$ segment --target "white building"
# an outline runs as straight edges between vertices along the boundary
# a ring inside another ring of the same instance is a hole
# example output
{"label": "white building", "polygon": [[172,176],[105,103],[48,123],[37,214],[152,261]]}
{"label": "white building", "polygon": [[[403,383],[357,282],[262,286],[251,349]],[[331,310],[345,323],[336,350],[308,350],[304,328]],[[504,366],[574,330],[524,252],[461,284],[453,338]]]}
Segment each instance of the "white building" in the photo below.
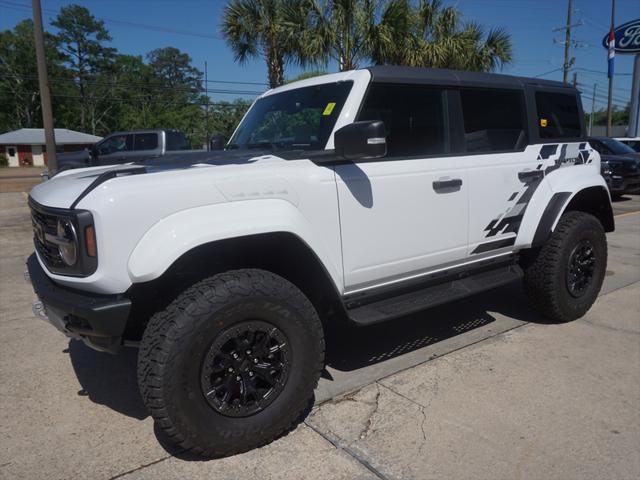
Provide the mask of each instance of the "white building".
{"label": "white building", "polygon": [[[38,166],[45,165],[47,161],[46,144],[45,140],[44,129],[34,128],[24,128],[14,131],[0,134],[0,154],[6,154],[10,167],[27,166]],[[102,137],[66,129],[59,129],[55,128],[56,149],[58,153],[81,150],[90,146],[101,140]]]}

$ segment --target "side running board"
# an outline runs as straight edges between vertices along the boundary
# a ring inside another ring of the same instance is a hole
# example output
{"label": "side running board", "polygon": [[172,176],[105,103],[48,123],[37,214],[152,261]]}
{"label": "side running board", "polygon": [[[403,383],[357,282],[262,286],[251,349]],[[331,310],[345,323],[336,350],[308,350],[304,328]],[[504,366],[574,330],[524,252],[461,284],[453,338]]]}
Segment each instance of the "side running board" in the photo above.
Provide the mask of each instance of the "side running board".
{"label": "side running board", "polygon": [[381,299],[347,309],[348,317],[357,324],[366,325],[377,323],[419,311],[500,286],[522,278],[523,274],[522,270],[518,265],[512,264],[468,275],[462,278],[453,279],[423,287],[412,291]]}

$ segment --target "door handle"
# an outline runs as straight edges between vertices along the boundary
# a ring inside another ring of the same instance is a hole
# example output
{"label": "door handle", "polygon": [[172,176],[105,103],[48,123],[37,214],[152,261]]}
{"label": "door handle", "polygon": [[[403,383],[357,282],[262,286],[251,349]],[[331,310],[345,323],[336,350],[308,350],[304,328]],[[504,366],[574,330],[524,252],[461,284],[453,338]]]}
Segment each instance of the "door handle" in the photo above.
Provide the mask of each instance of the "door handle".
{"label": "door handle", "polygon": [[543,177],[544,176],[544,172],[540,170],[532,170],[530,171],[526,171],[520,172],[518,173],[518,177],[521,181],[525,182],[534,179],[538,179]]}
{"label": "door handle", "polygon": [[462,179],[441,179],[433,182],[432,185],[434,190],[439,193],[447,193],[457,191],[461,188],[462,184]]}

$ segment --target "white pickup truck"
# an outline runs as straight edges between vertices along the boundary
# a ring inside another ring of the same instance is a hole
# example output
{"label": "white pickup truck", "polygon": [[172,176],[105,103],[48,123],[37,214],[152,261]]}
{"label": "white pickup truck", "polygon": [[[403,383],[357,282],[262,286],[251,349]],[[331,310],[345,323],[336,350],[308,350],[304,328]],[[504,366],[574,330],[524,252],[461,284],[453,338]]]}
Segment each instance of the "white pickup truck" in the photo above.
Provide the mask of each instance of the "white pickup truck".
{"label": "white pickup truck", "polygon": [[62,172],[30,193],[36,253],[27,261],[29,274],[38,298],[33,310],[67,335],[100,350],[115,352],[123,345],[139,346],[138,377],[143,400],[157,423],[179,446],[209,456],[229,455],[267,443],[292,426],[308,406],[324,363],[324,333],[328,322],[343,321],[364,325],[385,321],[521,279],[535,309],[553,321],[566,322],[583,316],[596,299],[606,270],[607,248],[605,233],[615,229],[609,194],[600,172],[600,157],[586,141],[579,93],[574,88],[555,82],[490,74],[396,67],[374,67],[298,81],[264,93],[248,111],[224,151],[204,153],[194,161],[168,165],[137,165],[88,168]]}

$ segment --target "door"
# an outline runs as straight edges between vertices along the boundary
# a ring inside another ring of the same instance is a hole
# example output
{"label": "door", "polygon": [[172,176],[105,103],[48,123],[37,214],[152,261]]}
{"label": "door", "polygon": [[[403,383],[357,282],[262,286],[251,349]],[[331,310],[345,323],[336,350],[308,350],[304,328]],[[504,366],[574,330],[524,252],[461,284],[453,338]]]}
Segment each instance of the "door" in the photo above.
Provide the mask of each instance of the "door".
{"label": "door", "polygon": [[417,86],[373,84],[369,89],[358,120],[383,120],[387,131],[387,157],[373,161],[343,164],[335,167],[339,201],[345,286],[348,293],[381,285],[398,283],[421,275],[438,266],[464,259],[467,247],[468,201],[467,172],[462,164],[450,161],[449,155],[451,146],[449,131],[447,94],[442,89]]}
{"label": "door", "polygon": [[469,213],[469,260],[510,252],[513,248],[521,222],[529,201],[544,175],[538,155],[540,147],[528,146],[528,133],[524,90],[478,89],[463,89],[459,90],[464,128],[464,144],[468,155],[470,208]]}
{"label": "door", "polygon": [[42,145],[32,145],[32,153],[33,165],[36,166],[43,166],[44,164],[43,148]]}
{"label": "door", "polygon": [[161,150],[159,147],[159,134],[156,132],[150,132],[148,133],[138,133],[134,135],[134,145],[132,154],[130,156],[130,161],[138,161],[146,158],[150,158],[160,156]]}
{"label": "door", "polygon": [[109,165],[129,162],[133,151],[133,134],[115,134],[105,139],[96,146],[98,158],[94,159],[95,165]]}
{"label": "door", "polygon": [[8,160],[8,165],[11,167],[15,167],[19,166],[18,151],[16,146],[7,146],[6,149]]}

